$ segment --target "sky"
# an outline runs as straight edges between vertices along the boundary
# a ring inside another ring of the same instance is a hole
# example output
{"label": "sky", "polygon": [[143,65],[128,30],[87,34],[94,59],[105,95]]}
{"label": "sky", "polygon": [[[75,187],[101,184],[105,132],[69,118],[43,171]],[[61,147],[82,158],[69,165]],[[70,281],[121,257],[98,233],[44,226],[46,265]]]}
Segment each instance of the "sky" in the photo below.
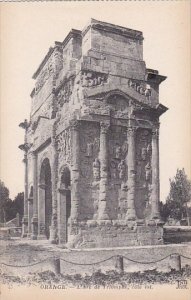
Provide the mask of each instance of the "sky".
{"label": "sky", "polygon": [[177,168],[184,168],[189,178],[191,177],[191,133],[190,70],[190,55],[191,51],[190,32],[190,11],[191,1],[182,1],[149,1],[85,2],[34,2],[6,3],[0,4],[0,116],[0,178],[9,189],[12,200],[20,192],[24,190],[24,175],[23,152],[17,148],[24,140],[24,131],[18,126],[25,118],[29,119],[31,101],[30,94],[34,86],[33,75],[50,47],[54,45],[54,41],[63,41],[67,34],[72,28],[82,30],[91,18],[142,31],[144,36],[144,58],[147,68],[158,69],[161,75],[168,77],[160,86],[160,103],[170,108],[160,119],[161,124],[160,135],[160,168],[161,200],[164,201],[169,191],[169,179],[175,176]]}

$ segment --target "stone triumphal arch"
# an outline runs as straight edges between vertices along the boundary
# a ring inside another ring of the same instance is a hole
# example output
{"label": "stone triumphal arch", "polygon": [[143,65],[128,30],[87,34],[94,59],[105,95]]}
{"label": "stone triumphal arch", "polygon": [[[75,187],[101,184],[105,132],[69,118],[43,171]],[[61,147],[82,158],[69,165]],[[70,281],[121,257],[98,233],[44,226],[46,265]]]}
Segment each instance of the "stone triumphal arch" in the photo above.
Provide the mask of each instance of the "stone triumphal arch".
{"label": "stone triumphal arch", "polygon": [[159,84],[167,78],[161,75],[155,70],[146,68],[143,58],[143,37],[142,32],[91,19],[89,23],[82,31],[76,30],[71,30],[63,42],[56,42],[50,49],[34,74],[35,86],[31,93],[31,108],[30,121],[26,120],[19,125],[25,129],[25,139],[24,144],[19,146],[24,151],[25,175],[25,192],[23,226],[22,236],[34,239],[48,239],[53,243],[65,244],[71,247],[98,247],[158,244],[163,243],[163,229],[159,211],[160,182],[159,177],[159,117],[168,109],[159,102]]}

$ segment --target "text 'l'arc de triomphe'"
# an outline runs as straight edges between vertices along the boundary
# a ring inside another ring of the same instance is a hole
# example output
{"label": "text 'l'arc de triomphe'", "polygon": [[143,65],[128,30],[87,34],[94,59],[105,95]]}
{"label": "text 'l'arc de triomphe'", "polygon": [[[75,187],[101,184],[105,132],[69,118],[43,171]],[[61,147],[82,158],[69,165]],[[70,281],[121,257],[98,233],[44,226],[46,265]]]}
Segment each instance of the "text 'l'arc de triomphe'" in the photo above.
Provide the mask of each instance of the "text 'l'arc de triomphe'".
{"label": "text 'l'arc de triomphe'", "polygon": [[159,74],[157,70],[147,69],[143,57],[143,37],[142,32],[91,19],[83,31],[71,30],[63,42],[57,42],[51,47],[33,76],[35,87],[31,93],[31,108],[30,121],[26,120],[19,125],[25,129],[25,143],[19,146],[24,152],[25,176],[25,188],[24,211],[22,230],[22,236],[34,239],[48,239],[53,243],[59,243],[71,247],[85,248],[98,247],[109,247],[139,245],[151,245],[163,243],[163,227],[160,219],[159,206],[160,185],[159,176],[159,117],[168,109],[159,102],[159,84],[167,78]]}

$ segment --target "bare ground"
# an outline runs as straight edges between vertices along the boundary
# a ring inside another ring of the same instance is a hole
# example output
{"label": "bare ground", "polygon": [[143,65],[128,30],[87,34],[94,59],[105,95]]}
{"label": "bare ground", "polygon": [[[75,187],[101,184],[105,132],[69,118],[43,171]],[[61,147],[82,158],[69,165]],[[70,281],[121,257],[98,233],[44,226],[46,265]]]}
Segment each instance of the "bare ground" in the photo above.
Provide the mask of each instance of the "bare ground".
{"label": "bare ground", "polygon": [[[81,287],[85,288],[96,287],[128,288],[133,286],[160,284],[174,284],[179,280],[191,280],[191,260],[185,257],[191,257],[191,244],[173,245],[166,245],[155,247],[149,246],[140,248],[138,247],[111,249],[89,249],[80,250],[62,249],[56,245],[52,245],[47,241],[33,241],[21,239],[13,239],[9,241],[0,241],[1,248],[0,283],[8,285],[16,284],[23,285],[40,285],[44,284],[51,285],[61,285],[64,287]],[[181,271],[175,271],[172,267],[168,256],[175,252],[183,255],[182,260],[182,267]],[[127,258],[142,263],[137,263],[124,259],[124,272],[120,273],[115,267],[116,263],[116,255],[122,255]],[[61,260],[61,274],[57,274],[53,260],[58,257],[66,261]],[[147,264],[141,264],[143,263],[154,262]],[[155,261],[162,260],[159,262]]]}

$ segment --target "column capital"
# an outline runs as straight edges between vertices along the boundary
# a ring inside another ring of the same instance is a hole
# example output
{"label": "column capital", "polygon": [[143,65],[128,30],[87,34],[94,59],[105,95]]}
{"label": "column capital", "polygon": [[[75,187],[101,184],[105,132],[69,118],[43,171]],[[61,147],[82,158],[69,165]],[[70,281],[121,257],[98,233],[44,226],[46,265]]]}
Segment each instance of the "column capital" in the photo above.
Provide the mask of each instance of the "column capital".
{"label": "column capital", "polygon": [[18,146],[20,150],[24,151],[26,154],[31,147],[33,145],[30,143],[25,143],[23,144],[22,144]]}
{"label": "column capital", "polygon": [[100,122],[101,135],[102,134],[107,134],[108,131],[110,127],[110,124],[104,122]]}
{"label": "column capital", "polygon": [[32,158],[35,159],[37,158],[37,153],[34,151],[32,151],[31,154]]}
{"label": "column capital", "polygon": [[153,128],[152,129],[152,137],[156,139],[160,138],[159,137],[159,127],[155,127]]}
{"label": "column capital", "polygon": [[70,126],[73,130],[79,130],[80,128],[80,121],[75,119],[73,120],[72,120],[69,122]]}
{"label": "column capital", "polygon": [[133,126],[129,126],[126,128],[128,136],[132,136],[132,138],[135,134],[137,129],[138,128]]}
{"label": "column capital", "polygon": [[25,151],[24,155],[24,159],[21,161],[25,164],[26,164],[28,160],[27,159],[27,153]]}

